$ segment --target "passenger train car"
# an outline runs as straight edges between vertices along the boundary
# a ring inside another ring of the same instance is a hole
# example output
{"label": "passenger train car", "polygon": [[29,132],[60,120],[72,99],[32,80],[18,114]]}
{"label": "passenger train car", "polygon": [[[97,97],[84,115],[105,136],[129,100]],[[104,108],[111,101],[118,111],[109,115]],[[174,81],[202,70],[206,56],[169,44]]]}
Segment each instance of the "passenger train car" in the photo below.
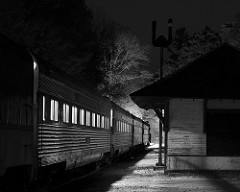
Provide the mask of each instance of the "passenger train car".
{"label": "passenger train car", "polygon": [[149,141],[150,127],[148,123],[136,117],[127,111],[93,91],[85,87],[85,83],[81,83],[32,54],[28,49],[0,35],[0,90],[0,184],[8,185],[8,182],[18,181],[23,188],[27,188],[30,183],[48,175],[52,172],[56,172],[69,170],[86,165],[95,164],[105,159],[110,159],[132,151],[147,144]]}

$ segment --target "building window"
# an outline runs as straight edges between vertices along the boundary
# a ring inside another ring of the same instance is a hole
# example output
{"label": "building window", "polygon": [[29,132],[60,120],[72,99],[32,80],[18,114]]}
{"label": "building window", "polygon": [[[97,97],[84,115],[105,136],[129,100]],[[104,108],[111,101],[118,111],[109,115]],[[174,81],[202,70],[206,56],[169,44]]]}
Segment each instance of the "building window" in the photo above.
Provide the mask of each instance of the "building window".
{"label": "building window", "polygon": [[46,99],[44,95],[42,98],[42,120],[44,121],[47,119],[45,118],[46,112]]}
{"label": "building window", "polygon": [[69,123],[69,105],[64,103],[63,106],[63,122],[68,123]]}
{"label": "building window", "polygon": [[91,115],[90,111],[86,111],[86,126],[90,126],[91,124]]}
{"label": "building window", "polygon": [[95,121],[96,117],[96,114],[94,113],[92,113],[92,127],[95,127],[96,125],[96,119]]}
{"label": "building window", "polygon": [[240,135],[239,124],[240,114],[240,110],[223,109],[219,109],[213,110],[209,109],[211,110],[207,110],[206,117],[206,123],[207,145],[207,156],[240,156],[239,145],[240,147],[240,139],[239,141]]}
{"label": "building window", "polygon": [[72,122],[73,124],[77,124],[77,107],[76,106],[72,106]]}
{"label": "building window", "polygon": [[80,109],[80,116],[79,114],[80,118],[80,125],[84,125],[85,123],[85,113],[84,109]]}
{"label": "building window", "polygon": [[58,101],[51,99],[51,104],[50,119],[53,121],[58,121],[58,108],[59,104],[58,106]]}

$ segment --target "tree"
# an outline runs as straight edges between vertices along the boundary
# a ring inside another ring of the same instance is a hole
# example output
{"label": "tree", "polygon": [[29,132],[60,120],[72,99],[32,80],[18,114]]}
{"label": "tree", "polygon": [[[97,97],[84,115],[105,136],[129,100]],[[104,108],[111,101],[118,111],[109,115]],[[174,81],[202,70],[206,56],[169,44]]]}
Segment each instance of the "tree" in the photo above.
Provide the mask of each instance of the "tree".
{"label": "tree", "polygon": [[141,45],[141,44],[135,35],[134,35],[127,29],[115,23],[107,22],[103,19],[98,19],[96,22],[96,30],[98,46],[96,46],[96,52],[95,56],[98,60],[99,67],[98,68],[101,72],[103,77],[103,81],[98,85],[98,88],[104,96],[106,96],[112,100],[118,101],[123,98],[126,98],[129,93],[133,91],[133,84],[139,88],[139,84],[145,80],[150,78],[151,76],[150,72],[146,69],[149,59],[148,55],[149,53],[149,46]]}
{"label": "tree", "polygon": [[1,6],[0,15],[1,20],[0,27],[1,32],[5,34],[12,39],[18,42],[28,45],[36,54],[70,74],[74,76],[79,71],[81,71],[81,66],[90,59],[94,36],[91,29],[91,23],[92,17],[91,12],[87,8],[84,0],[67,0],[69,1],[55,0],[51,1],[47,0],[20,0],[16,1],[10,0],[9,1],[1,0],[4,6]]}
{"label": "tree", "polygon": [[205,29],[199,32],[194,33],[193,35],[189,35],[184,27],[177,30],[176,31],[173,41],[171,45],[168,50],[169,54],[168,58],[165,62],[164,67],[165,72],[164,73],[165,76],[171,73],[177,69],[187,64],[210,51],[211,50],[215,48],[221,44],[221,39],[218,33],[213,31],[208,27],[205,28]]}
{"label": "tree", "polygon": [[236,47],[240,48],[240,15],[237,15],[233,21],[230,21],[226,23],[221,26],[220,34],[222,41],[223,42],[227,42],[231,44]]}

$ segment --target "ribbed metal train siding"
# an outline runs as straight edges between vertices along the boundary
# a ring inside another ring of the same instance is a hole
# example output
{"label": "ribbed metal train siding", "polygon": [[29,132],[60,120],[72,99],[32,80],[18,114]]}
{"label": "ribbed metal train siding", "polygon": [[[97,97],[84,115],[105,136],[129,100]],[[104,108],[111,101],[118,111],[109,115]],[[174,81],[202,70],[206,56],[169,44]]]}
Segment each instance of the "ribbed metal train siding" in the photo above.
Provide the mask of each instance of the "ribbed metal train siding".
{"label": "ribbed metal train siding", "polygon": [[114,148],[114,150],[127,150],[131,148],[133,144],[132,137],[132,129],[131,132],[118,132],[116,122],[118,121],[122,121],[129,124],[131,127],[132,125],[133,119],[132,114],[131,114],[127,111],[124,110],[117,105],[116,104],[112,104],[113,109],[114,111],[113,115],[114,119],[114,128],[112,136],[112,144]]}
{"label": "ribbed metal train siding", "polygon": [[39,125],[39,156],[42,166],[60,162],[66,161],[67,165],[67,168],[71,168],[75,166],[79,166],[87,163],[86,160],[95,160],[101,157],[102,153],[109,152],[110,150],[110,135],[109,131],[105,130],[96,130],[84,128],[74,127],[54,127],[47,125]]}
{"label": "ribbed metal train siding", "polygon": [[[51,165],[50,164],[62,162],[66,162],[67,169],[86,164],[100,159],[105,152],[110,152],[110,131],[105,129],[95,128],[77,125],[75,126],[65,125],[61,123],[55,124],[49,124],[39,124],[38,128],[39,130],[38,146],[39,158],[41,166]],[[110,104],[104,101],[96,96],[88,95],[84,93],[69,87],[63,83],[59,82],[48,77],[40,73],[40,84],[39,89],[41,93],[50,95],[58,98],[75,104],[89,110],[96,112],[109,118],[110,114]]]}
{"label": "ribbed metal train siding", "polygon": [[143,143],[142,132],[143,131],[142,128],[142,121],[141,123],[138,119],[134,119],[134,134],[133,143],[134,145],[138,145]]}
{"label": "ribbed metal train siding", "polygon": [[129,147],[129,149],[132,145],[132,135],[129,133],[114,133],[112,137],[113,137],[112,141],[113,143],[114,149],[118,149],[124,146],[125,147]]}

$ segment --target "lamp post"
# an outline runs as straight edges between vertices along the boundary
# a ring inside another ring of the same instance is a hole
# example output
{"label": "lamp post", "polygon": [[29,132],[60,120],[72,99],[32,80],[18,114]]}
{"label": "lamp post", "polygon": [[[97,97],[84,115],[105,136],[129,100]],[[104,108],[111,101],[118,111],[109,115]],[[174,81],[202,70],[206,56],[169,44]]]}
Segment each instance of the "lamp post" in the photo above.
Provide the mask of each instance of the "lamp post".
{"label": "lamp post", "polygon": [[[159,73],[160,81],[163,77],[163,48],[166,48],[171,44],[172,40],[172,19],[169,19],[168,22],[168,40],[162,35],[157,38],[156,37],[156,25],[157,27],[156,21],[153,21],[152,24],[152,42],[153,46],[158,47],[160,47],[160,66]],[[161,166],[163,165],[162,160],[162,139],[163,123],[164,122],[163,119],[162,110],[159,111],[159,109],[154,109],[154,110],[159,112],[157,114],[159,118],[159,153],[157,166]]]}

